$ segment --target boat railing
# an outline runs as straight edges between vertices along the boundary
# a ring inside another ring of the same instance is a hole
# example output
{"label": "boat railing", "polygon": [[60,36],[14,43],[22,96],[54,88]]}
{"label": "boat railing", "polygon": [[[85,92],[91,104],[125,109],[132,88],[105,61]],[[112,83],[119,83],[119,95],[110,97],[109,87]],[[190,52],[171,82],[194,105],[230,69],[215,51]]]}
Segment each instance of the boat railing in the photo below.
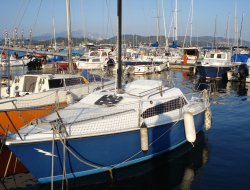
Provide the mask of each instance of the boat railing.
{"label": "boat railing", "polygon": [[[46,121],[43,123],[48,123],[52,124],[56,123],[60,124],[61,125],[63,123],[63,125],[69,125],[78,123],[82,123],[94,121],[99,119],[103,119],[116,116],[121,114],[125,114],[128,113],[133,112],[133,113],[137,111],[134,109],[128,109],[130,110],[125,110],[114,112],[116,113],[107,114],[103,114],[99,116],[95,116],[84,119],[71,121],[69,122],[63,122],[62,120],[59,112],[58,111],[56,112],[58,117],[58,118],[52,121]],[[58,122],[59,120],[59,123]]]}
{"label": "boat railing", "polygon": [[205,103],[205,107],[208,107],[209,105],[210,90],[204,89],[205,90],[190,93],[186,94],[184,94],[188,101],[192,102],[197,101],[203,101]]}

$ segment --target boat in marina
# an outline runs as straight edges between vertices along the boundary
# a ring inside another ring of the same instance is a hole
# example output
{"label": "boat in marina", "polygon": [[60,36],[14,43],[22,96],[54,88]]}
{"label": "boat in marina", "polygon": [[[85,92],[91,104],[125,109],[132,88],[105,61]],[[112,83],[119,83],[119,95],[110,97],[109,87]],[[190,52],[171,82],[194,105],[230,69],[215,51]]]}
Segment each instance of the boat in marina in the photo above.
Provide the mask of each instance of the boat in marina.
{"label": "boat in marina", "polygon": [[187,48],[183,48],[183,55],[186,55],[187,57],[187,63],[185,64],[196,65],[194,64],[198,61],[200,52],[198,48],[196,47],[189,47]]}
{"label": "boat in marina", "polygon": [[11,87],[6,86],[1,90],[0,109],[0,114],[1,118],[0,123],[1,126],[0,133],[3,134],[7,132],[2,129],[6,129],[8,131],[15,131],[21,127],[30,123],[38,118],[46,115],[61,107],[65,106],[69,103],[71,103],[74,101],[78,101],[86,95],[94,90],[94,89],[99,88],[107,84],[112,85],[112,81],[100,82],[93,82],[88,84],[88,81],[81,76],[79,76],[68,74],[25,74],[27,75],[17,76],[13,81]]}
{"label": "boat in marina", "polygon": [[235,81],[244,81],[248,78],[249,72],[249,61],[250,55],[249,53],[247,54],[234,54],[232,57],[232,61],[235,65],[235,67],[234,67],[229,71],[227,73],[228,80]]}
{"label": "boat in marina", "polygon": [[124,69],[127,74],[142,75],[146,74],[150,74],[154,73],[161,72],[167,69],[167,62],[164,57],[149,56],[145,56],[138,53],[134,53],[129,56],[130,57],[127,56],[122,62]]}
{"label": "boat in marina", "polygon": [[[121,82],[122,66],[121,61],[121,12],[118,10],[118,67],[117,87],[111,87],[102,89],[89,94],[78,102],[72,104],[45,117],[40,119],[37,124],[28,125],[19,130],[14,133],[8,134],[6,144],[10,149],[36,178],[41,183],[45,183],[57,181],[109,171],[112,177],[112,170],[128,166],[139,163],[172,150],[187,142],[195,143],[196,137],[196,133],[203,130],[204,120],[209,121],[209,101],[206,91],[196,94],[184,95],[180,89],[175,87],[167,81],[155,80],[138,80],[122,85]],[[118,9],[121,10],[121,0],[118,0]],[[208,121],[205,125],[210,125]]]}
{"label": "boat in marina", "polygon": [[196,68],[198,71],[200,77],[202,78],[206,78],[211,79],[211,78],[216,79],[227,79],[227,72],[235,67],[235,65],[231,60],[231,56],[232,56],[231,52],[227,51],[215,50],[211,50],[206,53],[204,59],[199,62],[196,64]]}
{"label": "boat in marina", "polygon": [[12,55],[10,55],[9,60],[9,62],[7,58],[5,59],[0,59],[1,66],[5,67],[10,66],[10,67],[19,66],[25,66],[31,61],[31,57],[28,56],[16,57]]}
{"label": "boat in marina", "polygon": [[[187,99],[178,88],[174,88],[169,86],[164,86],[162,81],[152,80],[138,80],[123,86],[121,93],[117,93],[115,88],[105,89],[91,93],[80,101],[42,119],[38,125],[30,125],[18,130],[16,134],[10,134],[9,138],[6,143],[12,151],[38,180],[39,182],[43,183],[60,180],[93,174],[130,165],[144,161],[160,154],[171,150],[186,142],[187,138],[191,138],[191,142],[195,142],[195,134],[203,129],[205,111],[209,105],[208,100],[202,96],[197,96],[193,95],[191,99]],[[36,163],[30,162],[29,158],[35,159]],[[185,137],[185,132],[190,133],[190,137]],[[51,168],[54,171],[51,177]],[[193,121],[187,125],[188,120]],[[126,143],[126,148],[121,149]],[[53,165],[50,164],[53,158]],[[42,167],[46,165],[52,167]]]}
{"label": "boat in marina", "polygon": [[77,62],[76,60],[76,65],[77,69],[81,69],[96,70],[96,69],[100,70],[104,70],[105,67],[110,66],[115,66],[115,62],[113,58],[110,57],[112,52],[112,50],[110,49],[99,49],[97,50],[91,51],[86,55],[82,56]]}

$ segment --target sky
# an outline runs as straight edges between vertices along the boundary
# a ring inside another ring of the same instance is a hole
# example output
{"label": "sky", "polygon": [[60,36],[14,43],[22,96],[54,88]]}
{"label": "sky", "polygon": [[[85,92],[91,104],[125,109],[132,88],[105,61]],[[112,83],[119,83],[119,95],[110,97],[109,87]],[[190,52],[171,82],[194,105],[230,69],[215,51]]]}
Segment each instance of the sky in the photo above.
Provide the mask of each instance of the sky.
{"label": "sky", "polygon": [[[21,36],[21,31],[24,31],[24,35],[27,39],[31,28],[33,36],[37,36],[50,33],[52,37],[54,28],[57,36],[62,32],[66,32],[66,0],[1,0],[2,6],[0,13],[0,29],[1,37],[3,37],[6,30],[10,36],[13,34],[14,28],[17,28],[18,35]],[[238,24],[238,32],[242,28],[241,36],[243,40],[250,40],[250,0],[193,0],[194,4],[192,27],[192,37],[203,36],[210,36],[225,37],[228,27],[228,34],[230,38],[234,38],[235,32],[235,19]],[[172,17],[174,8],[175,0],[122,0],[123,7],[122,8],[122,34],[135,34],[145,36],[157,34],[157,11],[159,16],[160,35],[166,35],[172,38]],[[71,22],[71,30],[76,31],[83,37],[88,37],[94,34],[106,38],[111,37],[116,35],[117,23],[117,0],[70,0]],[[178,0],[178,36],[191,35],[190,13],[191,0]],[[53,18],[55,23],[53,27]],[[235,15],[235,9],[237,14]]]}

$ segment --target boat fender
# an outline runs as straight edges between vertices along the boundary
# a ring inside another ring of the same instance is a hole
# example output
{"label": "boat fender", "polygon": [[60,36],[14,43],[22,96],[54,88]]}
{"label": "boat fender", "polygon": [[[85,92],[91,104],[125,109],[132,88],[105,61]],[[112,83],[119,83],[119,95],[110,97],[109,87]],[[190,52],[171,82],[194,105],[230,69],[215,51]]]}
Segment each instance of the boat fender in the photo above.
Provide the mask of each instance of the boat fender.
{"label": "boat fender", "polygon": [[184,115],[184,121],[185,133],[187,141],[191,143],[194,143],[196,139],[196,134],[194,121],[193,114],[192,112],[185,112]]}
{"label": "boat fender", "polygon": [[74,100],[73,96],[70,91],[67,91],[66,96],[66,100],[67,104],[71,104],[75,101]]}
{"label": "boat fender", "polygon": [[141,150],[144,151],[148,151],[148,129],[145,123],[143,122],[140,128],[140,132],[141,144]]}
{"label": "boat fender", "polygon": [[167,69],[170,69],[170,65],[168,60],[167,63]]}
{"label": "boat fender", "polygon": [[209,130],[211,127],[212,125],[212,121],[211,123],[212,119],[212,116],[211,111],[208,107],[205,111],[205,115],[204,126],[205,130]]}
{"label": "boat fender", "polygon": [[228,71],[227,73],[227,77],[229,81],[233,80],[233,71]]}

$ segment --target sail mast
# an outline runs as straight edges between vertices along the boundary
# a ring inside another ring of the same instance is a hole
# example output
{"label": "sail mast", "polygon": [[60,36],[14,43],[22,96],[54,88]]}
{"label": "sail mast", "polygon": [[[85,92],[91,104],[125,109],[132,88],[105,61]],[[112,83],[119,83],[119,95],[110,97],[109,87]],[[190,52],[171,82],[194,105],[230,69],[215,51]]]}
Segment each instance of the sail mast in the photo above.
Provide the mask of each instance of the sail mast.
{"label": "sail mast", "polygon": [[216,39],[217,25],[217,16],[216,14],[215,20],[215,24],[214,37],[214,43],[213,44],[215,49],[216,47]]}
{"label": "sail mast", "polygon": [[242,17],[241,24],[239,34],[238,45],[239,43],[241,47],[242,45],[242,36],[241,38],[242,34],[243,18],[243,14],[242,13]]}
{"label": "sail mast", "polygon": [[237,15],[237,0],[235,0],[235,26],[234,30],[235,28],[234,34],[235,32],[234,39],[234,45],[238,47],[238,38],[237,40],[238,36],[237,38],[238,34],[238,30]]}
{"label": "sail mast", "polygon": [[174,42],[178,43],[177,42],[178,40],[177,27],[178,23],[176,22],[178,22],[177,13],[177,0],[175,0],[175,4],[174,19]]}
{"label": "sail mast", "polygon": [[193,27],[192,29],[193,25],[192,27],[193,23],[193,0],[191,0],[191,15],[190,28],[190,48],[192,45],[192,36],[193,34],[192,35],[193,31]]}
{"label": "sail mast", "polygon": [[122,84],[121,77],[122,73],[121,56],[121,49],[122,37],[121,33],[122,35],[122,0],[117,0],[117,40],[118,56],[118,61],[117,78],[117,86],[118,94],[120,90],[121,91]]}
{"label": "sail mast", "polygon": [[168,39],[166,26],[165,15],[164,6],[164,2],[163,1],[165,0],[162,0],[162,7],[163,19],[164,27],[165,41],[166,44],[165,49],[169,48],[168,47]]}
{"label": "sail mast", "polygon": [[227,21],[227,25],[225,37],[225,43],[227,43],[228,48],[229,46],[229,37],[228,33],[229,27],[229,18],[230,18],[228,15]]}
{"label": "sail mast", "polygon": [[67,26],[68,42],[68,54],[69,68],[69,72],[71,73],[73,72],[72,61],[72,49],[71,44],[72,46],[71,33],[71,25],[70,10],[70,0],[66,0],[66,10],[67,22]]}
{"label": "sail mast", "polygon": [[53,30],[54,44],[54,50],[58,49],[57,48],[56,39],[56,34],[54,33],[56,33],[55,29],[55,25],[54,16],[53,17]]}
{"label": "sail mast", "polygon": [[159,0],[157,0],[157,36],[156,41],[159,42],[159,29],[160,31],[159,19],[160,15],[159,17],[160,13],[159,12]]}

